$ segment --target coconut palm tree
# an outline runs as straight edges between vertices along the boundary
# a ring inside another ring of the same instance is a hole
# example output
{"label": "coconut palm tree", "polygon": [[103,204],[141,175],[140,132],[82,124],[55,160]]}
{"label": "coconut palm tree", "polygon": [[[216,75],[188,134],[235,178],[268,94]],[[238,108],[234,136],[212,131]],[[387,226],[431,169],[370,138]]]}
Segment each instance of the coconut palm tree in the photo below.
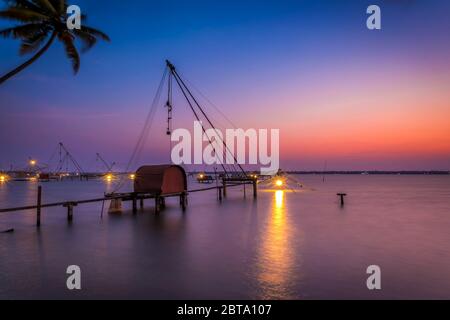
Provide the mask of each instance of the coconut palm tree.
{"label": "coconut palm tree", "polygon": [[17,39],[21,41],[20,51],[20,55],[33,54],[31,58],[10,72],[0,78],[0,85],[20,72],[37,60],[49,49],[56,39],[62,43],[68,58],[71,61],[74,74],[78,72],[80,65],[80,57],[77,49],[75,45],[75,40],[79,40],[82,45],[81,51],[84,52],[91,48],[100,40],[110,41],[109,37],[104,33],[98,30],[85,25],[86,16],[82,15],[82,20],[81,29],[68,30],[67,25],[67,9],[68,5],[66,0],[6,0],[7,6],[4,10],[0,11],[0,18],[8,19],[19,23],[18,25],[0,31],[0,36],[7,38]]}

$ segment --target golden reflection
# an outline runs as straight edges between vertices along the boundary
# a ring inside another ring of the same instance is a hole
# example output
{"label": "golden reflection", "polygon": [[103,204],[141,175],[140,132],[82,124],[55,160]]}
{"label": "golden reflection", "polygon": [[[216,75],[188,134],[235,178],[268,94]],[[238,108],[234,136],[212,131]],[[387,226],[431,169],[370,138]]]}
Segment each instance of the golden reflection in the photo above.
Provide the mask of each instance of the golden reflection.
{"label": "golden reflection", "polygon": [[284,191],[280,190],[279,190],[275,192],[275,207],[279,209],[283,207],[284,195]]}
{"label": "golden reflection", "polygon": [[267,224],[262,236],[262,243],[259,249],[258,264],[258,276],[260,299],[287,299],[291,297],[291,286],[295,284],[295,273],[293,269],[294,261],[294,255],[292,241],[292,230],[288,222],[288,217],[285,202],[285,191],[281,190],[277,190],[274,194],[273,204]]}

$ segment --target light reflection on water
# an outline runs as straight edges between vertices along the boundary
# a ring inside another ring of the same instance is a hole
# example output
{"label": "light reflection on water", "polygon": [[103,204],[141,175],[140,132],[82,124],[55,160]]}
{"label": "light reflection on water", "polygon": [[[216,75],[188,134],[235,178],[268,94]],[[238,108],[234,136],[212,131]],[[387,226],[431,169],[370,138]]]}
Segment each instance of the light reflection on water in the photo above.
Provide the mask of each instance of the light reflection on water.
{"label": "light reflection on water", "polygon": [[258,269],[259,269],[258,279],[260,286],[259,294],[261,299],[284,299],[293,298],[292,294],[291,287],[297,280],[297,276],[294,271],[293,267],[294,259],[293,244],[291,243],[293,236],[293,230],[289,226],[289,215],[285,203],[285,190],[277,190],[273,192],[273,196],[270,215],[264,232],[261,237],[261,245],[259,249]]}

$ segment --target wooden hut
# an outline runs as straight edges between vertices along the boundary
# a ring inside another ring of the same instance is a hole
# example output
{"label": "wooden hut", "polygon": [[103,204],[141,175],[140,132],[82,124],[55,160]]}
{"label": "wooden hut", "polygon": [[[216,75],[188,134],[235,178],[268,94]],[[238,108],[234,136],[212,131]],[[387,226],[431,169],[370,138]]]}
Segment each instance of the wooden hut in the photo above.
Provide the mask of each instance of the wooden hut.
{"label": "wooden hut", "polygon": [[185,170],[181,166],[175,165],[147,165],[139,168],[136,172],[134,182],[134,192],[137,194],[150,194],[154,196],[156,200],[157,206],[165,204],[164,197],[171,196],[180,196],[180,203],[184,209],[186,205],[187,185],[187,178]]}

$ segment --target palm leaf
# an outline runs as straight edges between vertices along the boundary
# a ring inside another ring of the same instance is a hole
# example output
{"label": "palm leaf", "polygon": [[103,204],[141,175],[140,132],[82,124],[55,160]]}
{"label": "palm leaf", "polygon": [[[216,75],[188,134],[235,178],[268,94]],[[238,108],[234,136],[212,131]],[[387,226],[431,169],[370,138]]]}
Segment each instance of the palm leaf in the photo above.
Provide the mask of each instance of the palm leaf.
{"label": "palm leaf", "polygon": [[49,19],[49,17],[45,15],[38,12],[33,11],[29,9],[21,8],[8,8],[8,9],[1,11],[0,12],[0,18],[2,18],[23,22],[40,22],[45,21]]}
{"label": "palm leaf", "polygon": [[90,34],[105,41],[110,42],[110,37],[101,31],[94,28],[89,27],[81,25],[81,30],[82,32]]}
{"label": "palm leaf", "polygon": [[65,0],[50,0],[50,1],[52,5],[59,14],[64,14],[66,10],[67,5]]}
{"label": "palm leaf", "polygon": [[38,34],[33,37],[26,40],[22,42],[19,53],[22,55],[33,53],[39,49],[40,49],[41,45],[46,41],[48,34],[48,32],[43,32],[39,34]]}
{"label": "palm leaf", "polygon": [[74,38],[70,33],[66,32],[63,32],[59,34],[58,35],[59,40],[63,43],[67,57],[71,60],[74,73],[77,74],[79,70],[80,64],[80,58],[77,50],[74,44]]}
{"label": "palm leaf", "polygon": [[29,23],[31,24],[27,24],[11,28],[0,30],[0,36],[5,37],[3,38],[23,39],[21,40],[27,39],[35,35],[35,34],[42,33],[43,27],[41,23]]}
{"label": "palm leaf", "polygon": [[[7,4],[5,9],[0,10],[0,18],[12,20],[20,23],[20,25],[0,30],[0,37],[12,38],[21,40],[20,55],[31,53],[37,51],[33,57],[2,77],[0,79],[0,84],[17,74],[36,61],[52,44],[56,36],[61,41],[67,56],[71,62],[74,73],[78,73],[80,66],[80,57],[74,42],[77,38],[81,43],[83,53],[93,47],[99,40],[110,41],[109,36],[97,29],[85,26],[86,15],[82,14],[82,19],[83,23],[80,30],[68,30],[65,22],[67,18],[66,9],[68,7],[67,0],[4,0]],[[52,34],[48,40],[50,31]],[[43,46],[44,41],[48,43]]]}
{"label": "palm leaf", "polygon": [[8,2],[10,7],[19,8],[19,9],[21,8],[30,9],[30,10],[45,14],[45,12],[40,8],[30,1],[28,0],[16,0],[13,2],[9,1],[5,1]]}
{"label": "palm leaf", "polygon": [[52,4],[51,4],[49,0],[33,0],[37,5],[45,11],[52,14],[57,14],[56,10],[55,9]]}
{"label": "palm leaf", "polygon": [[84,53],[93,47],[97,42],[97,38],[94,36],[81,30],[75,30],[77,29],[73,30],[73,31],[77,38],[81,41],[82,45],[82,50],[81,48],[82,53]]}

